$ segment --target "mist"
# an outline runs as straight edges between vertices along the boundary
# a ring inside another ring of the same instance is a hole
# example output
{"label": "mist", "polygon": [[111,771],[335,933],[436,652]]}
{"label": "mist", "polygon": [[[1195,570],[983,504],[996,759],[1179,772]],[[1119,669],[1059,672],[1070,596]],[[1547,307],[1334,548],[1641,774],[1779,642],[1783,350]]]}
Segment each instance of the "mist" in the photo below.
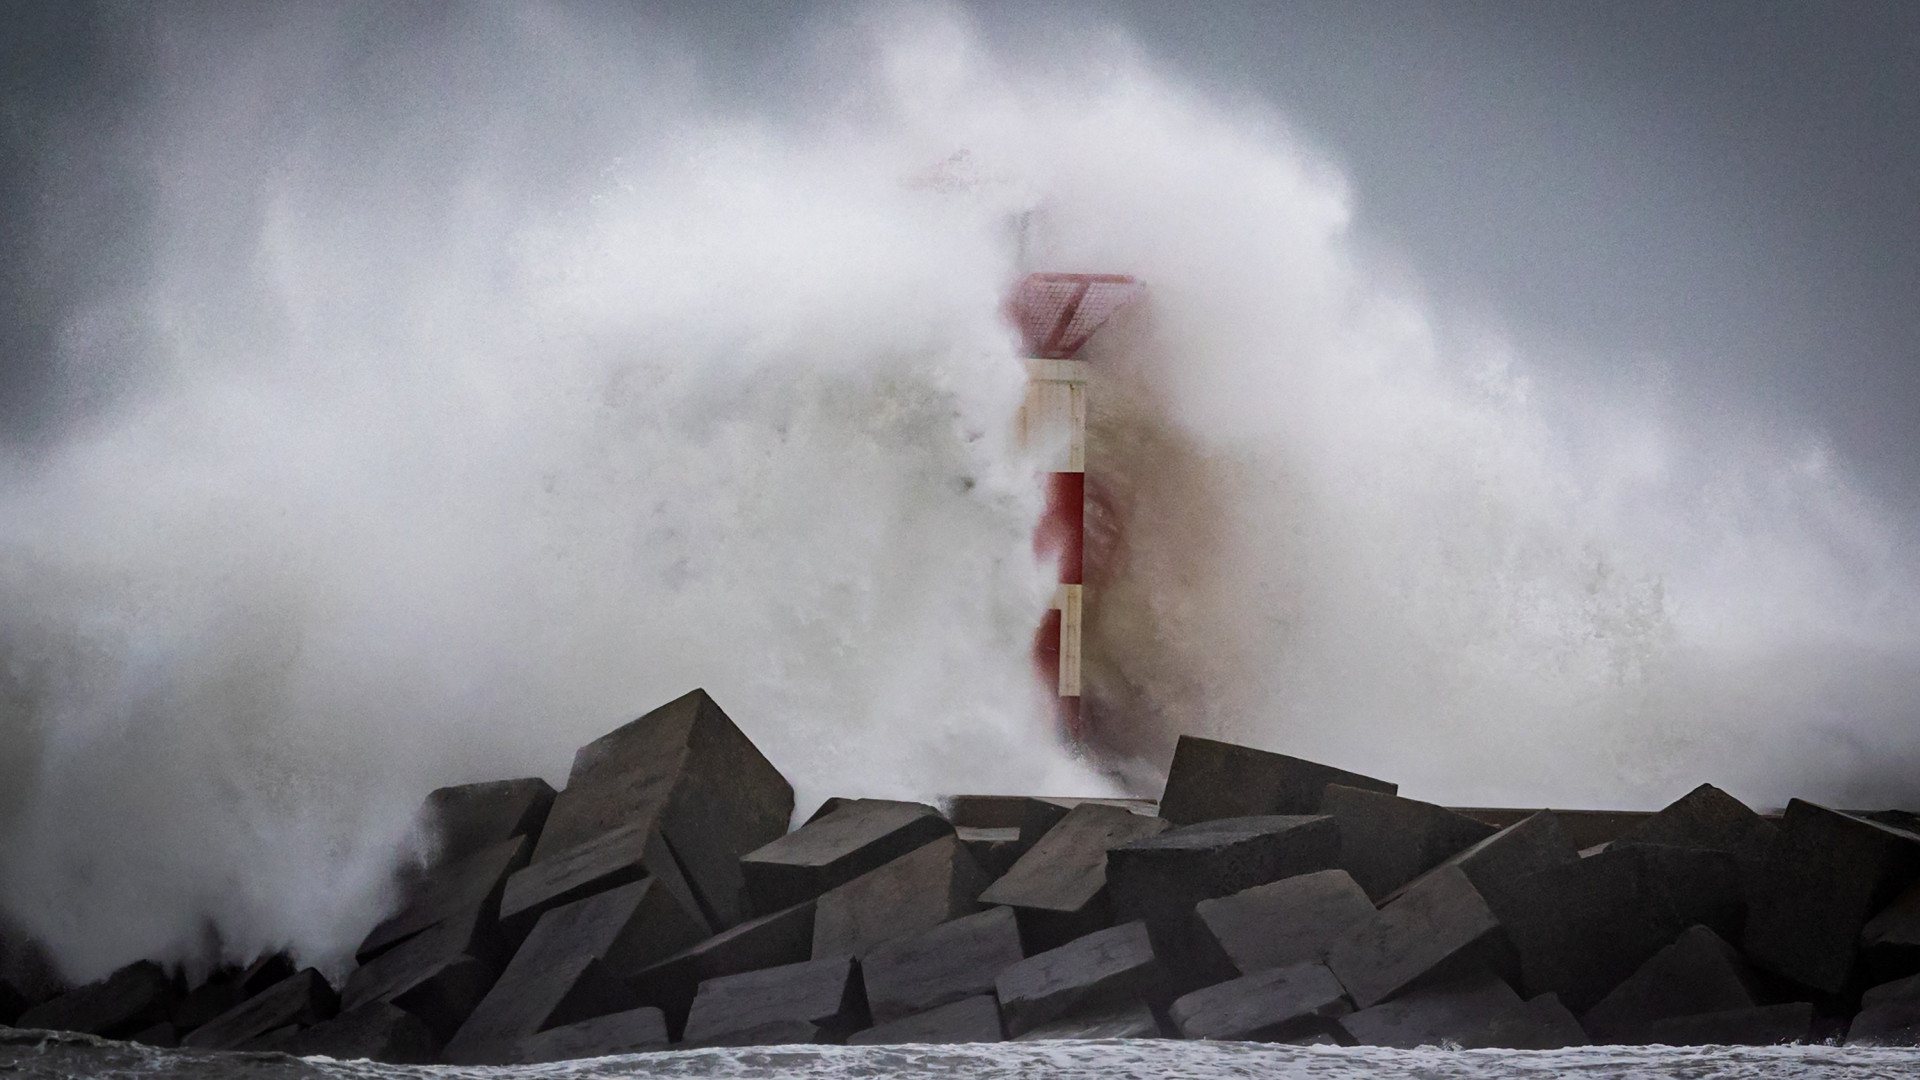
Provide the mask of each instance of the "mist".
{"label": "mist", "polygon": [[[65,137],[136,142],[143,165],[137,269],[74,301],[56,336],[60,378],[90,404],[0,464],[0,722],[6,726],[0,905],[79,979],[143,956],[193,964],[288,946],[310,963],[339,963],[392,901],[393,869],[432,844],[412,815],[433,786],[505,776],[563,777],[574,747],[694,686],[704,686],[796,787],[802,814],[830,794],[928,798],[965,791],[1153,794],[1178,733],[1228,737],[1399,780],[1406,795],[1455,804],[1657,806],[1708,779],[1763,807],[1797,795],[1860,806],[1911,800],[1920,742],[1911,711],[1920,641],[1906,523],[1863,493],[1817,433],[1677,409],[1655,377],[1586,384],[1529,361],[1493,327],[1453,318],[1358,245],[1348,178],[1268,105],[1213,100],[1114,31],[1047,65],[998,55],[963,14],[937,7],[824,16],[796,34],[779,104],[743,101],[688,40],[582,8],[517,7],[383,18],[330,8],[145,21],[151,76],[125,124]],[[1043,504],[1036,462],[1012,438],[1026,375],[1000,301],[1022,271],[1047,269],[1134,273],[1151,294],[1098,337],[1089,462],[1101,542],[1090,551],[1089,742],[1063,741],[1027,652],[1054,580],[1030,543]]]}

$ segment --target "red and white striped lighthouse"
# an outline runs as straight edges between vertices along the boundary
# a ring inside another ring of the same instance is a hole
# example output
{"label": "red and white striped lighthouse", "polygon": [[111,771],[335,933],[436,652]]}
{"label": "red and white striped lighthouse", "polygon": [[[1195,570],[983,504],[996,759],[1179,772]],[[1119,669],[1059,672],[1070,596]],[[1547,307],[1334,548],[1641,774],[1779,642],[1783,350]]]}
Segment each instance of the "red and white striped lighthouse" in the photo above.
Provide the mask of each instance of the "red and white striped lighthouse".
{"label": "red and white striped lighthouse", "polygon": [[1082,620],[1085,600],[1083,574],[1088,364],[1074,357],[1092,336],[1117,310],[1142,296],[1145,287],[1128,275],[1031,273],[1016,286],[1009,300],[1009,313],[1023,335],[1030,380],[1018,427],[1024,444],[1051,443],[1060,448],[1049,465],[1047,506],[1034,540],[1037,554],[1058,559],[1059,581],[1050,610],[1036,633],[1033,655],[1041,680],[1056,694],[1061,727],[1077,741],[1084,733],[1081,710]]}

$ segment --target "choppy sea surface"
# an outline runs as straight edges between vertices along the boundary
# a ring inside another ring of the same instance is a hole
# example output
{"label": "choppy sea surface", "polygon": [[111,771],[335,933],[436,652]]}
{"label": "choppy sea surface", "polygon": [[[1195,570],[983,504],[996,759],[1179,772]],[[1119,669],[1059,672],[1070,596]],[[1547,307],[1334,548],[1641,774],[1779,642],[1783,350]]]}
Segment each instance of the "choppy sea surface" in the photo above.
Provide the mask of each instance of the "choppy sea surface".
{"label": "choppy sea surface", "polygon": [[1201,1080],[1481,1080],[1485,1078],[1685,1078],[1689,1080],[1855,1080],[1920,1078],[1920,1049],[1811,1046],[1751,1047],[1597,1047],[1528,1051],[1314,1047],[1162,1040],[1112,1040],[898,1047],[794,1046],[678,1051],[514,1067],[396,1066],[269,1053],[213,1053],[157,1049],[64,1033],[0,1031],[0,1075],[35,1078],[231,1078],[235,1080],[451,1080],[455,1078],[585,1080],[604,1078],[738,1078],[742,1080],[873,1080],[898,1077],[937,1080],[1159,1080],[1179,1077]]}

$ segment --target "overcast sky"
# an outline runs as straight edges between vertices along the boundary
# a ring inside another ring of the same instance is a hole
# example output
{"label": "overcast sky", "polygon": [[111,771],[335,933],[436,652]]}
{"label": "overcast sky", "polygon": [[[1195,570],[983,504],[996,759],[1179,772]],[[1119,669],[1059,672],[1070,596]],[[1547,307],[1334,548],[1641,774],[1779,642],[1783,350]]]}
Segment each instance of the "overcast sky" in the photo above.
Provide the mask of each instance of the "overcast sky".
{"label": "overcast sky", "polygon": [[[1480,2],[1409,0],[1099,4],[1022,0],[972,4],[991,38],[1014,50],[1070,47],[1072,27],[1118,24],[1151,56],[1222,97],[1269,102],[1347,172],[1363,237],[1419,280],[1441,310],[1497,320],[1536,362],[1597,370],[1652,361],[1670,368],[1682,393],[1697,401],[1727,400],[1823,433],[1868,485],[1920,507],[1920,3]],[[0,422],[16,450],[56,435],[61,419],[99,395],[98,388],[62,386],[49,361],[49,344],[76,297],[142,271],[138,107],[145,89],[149,10],[142,5],[54,4],[6,2],[0,60]],[[663,32],[693,43],[734,92],[772,107],[797,21],[791,3],[602,5],[621,32]]]}

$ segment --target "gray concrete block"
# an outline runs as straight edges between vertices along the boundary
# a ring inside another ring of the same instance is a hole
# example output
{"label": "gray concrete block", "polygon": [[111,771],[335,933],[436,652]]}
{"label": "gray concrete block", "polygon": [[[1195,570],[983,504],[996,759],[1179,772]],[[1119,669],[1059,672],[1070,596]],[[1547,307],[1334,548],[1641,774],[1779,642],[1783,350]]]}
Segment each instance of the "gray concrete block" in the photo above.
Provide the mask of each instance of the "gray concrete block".
{"label": "gray concrete block", "polygon": [[216,972],[205,982],[177,1000],[171,1007],[168,1014],[170,1026],[182,1033],[198,1027],[243,1001],[247,995],[239,981],[239,969],[234,968]]}
{"label": "gray concrete block", "polygon": [[591,1018],[536,1033],[519,1039],[504,1056],[510,1064],[534,1064],[659,1051],[668,1048],[668,1032],[663,1013],[655,1007],[641,1007]]}
{"label": "gray concrete block", "polygon": [[835,809],[743,856],[740,866],[756,910],[763,912],[785,909],[816,897],[955,830],[934,807],[919,803],[871,799],[843,800]]}
{"label": "gray concrete block", "polygon": [[176,982],[155,963],[143,961],[122,967],[104,979],[73,989],[24,1011],[14,1025],[21,1028],[73,1031],[110,1037],[142,1029],[166,1019],[177,992]]}
{"label": "gray concrete block", "polygon": [[925,1011],[901,1017],[854,1034],[846,1040],[849,1045],[957,1044],[1003,1041],[1003,1037],[997,1001],[991,994],[981,994],[950,1002]]}
{"label": "gray concrete block", "polygon": [[1364,1009],[1409,990],[1458,977],[1483,966],[1505,976],[1513,969],[1511,954],[1499,921],[1460,867],[1444,867],[1426,876],[1369,919],[1356,925],[1329,948],[1327,963],[1358,1007]]}
{"label": "gray concrete block", "polygon": [[1188,993],[1174,1000],[1168,1012],[1181,1036],[1192,1039],[1271,1041],[1304,1037],[1328,1031],[1335,1020],[1353,1009],[1343,987],[1323,963],[1310,961],[1286,967],[1260,971]]}
{"label": "gray concrete block", "polygon": [[1901,1001],[1920,1002],[1920,974],[1914,975],[1877,984],[1863,992],[1861,1002],[1863,1008],[1886,1002],[1897,1002]]}
{"label": "gray concrete block", "polygon": [[1760,863],[1778,829],[1737,799],[1710,784],[1702,784],[1657,813],[1622,833],[1615,841],[1621,843],[1641,843],[1724,851]]}
{"label": "gray concrete block", "polygon": [[1758,966],[1821,992],[1838,993],[1854,973],[1856,948],[1862,931],[1872,916],[1920,878],[1920,836],[1795,799],[1790,802],[1752,893],[1743,944],[1746,955]]}
{"label": "gray concrete block", "polygon": [[316,969],[308,968],[271,986],[191,1032],[182,1039],[182,1046],[198,1049],[233,1049],[288,1026],[307,1027],[334,1016],[338,1008],[338,995]]}
{"label": "gray concrete block", "polygon": [[1160,817],[1181,825],[1222,818],[1270,815],[1309,815],[1321,812],[1324,788],[1333,783],[1392,794],[1398,792],[1395,784],[1294,757],[1183,734],[1178,740],[1160,805]]}
{"label": "gray concrete block", "polygon": [[343,1061],[362,1059],[391,1064],[425,1064],[434,1061],[440,1042],[424,1022],[405,1010],[385,1002],[371,1002],[309,1027],[290,1037],[281,1047],[284,1052],[296,1056],[323,1056]]}
{"label": "gray concrete block", "polygon": [[1322,812],[1333,816],[1338,824],[1340,848],[1334,865],[1345,870],[1376,901],[1451,857],[1500,831],[1494,827],[1439,806],[1382,792],[1329,783],[1323,793]]}
{"label": "gray concrete block", "polygon": [[706,980],[700,986],[687,1019],[684,1043],[689,1046],[764,1045],[785,1042],[841,1042],[853,1032],[869,1026],[859,968],[851,957],[842,956]]}
{"label": "gray concrete block", "polygon": [[1345,870],[1333,869],[1294,876],[1196,904],[1195,913],[1201,929],[1240,975],[1311,960],[1324,961],[1329,946],[1357,924],[1372,917],[1377,909]]}
{"label": "gray concrete block", "polygon": [[1852,1020],[1846,1035],[1846,1044],[1850,1046],[1920,1046],[1920,1000],[1888,1000],[1865,1006]]}
{"label": "gray concrete block", "polygon": [[1218,819],[1176,828],[1114,847],[1108,853],[1107,876],[1116,920],[1146,919],[1159,955],[1175,977],[1176,991],[1216,982],[1233,974],[1227,957],[1211,948],[1212,941],[1201,932],[1194,912],[1198,903],[1285,878],[1329,868],[1338,854],[1340,839],[1335,820],[1323,815]]}
{"label": "gray concrete block", "polygon": [[1650,1025],[1661,1019],[1750,1008],[1755,1006],[1758,987],[1752,972],[1736,951],[1708,927],[1693,926],[1652,957],[1584,1014],[1581,1024],[1598,1041],[1610,1043],[1641,1043],[1650,1041]]}
{"label": "gray concrete block", "polygon": [[999,972],[1024,959],[1016,918],[1010,908],[996,907],[938,925],[919,933],[892,939],[870,949],[861,956],[866,995],[874,1022],[885,1024],[962,999],[992,992]]}
{"label": "gray concrete block", "polygon": [[1156,835],[1171,827],[1162,819],[1142,816],[1118,807],[1088,803],[1072,809],[1002,876],[980,894],[981,904],[1015,907],[1028,952],[1041,952],[1108,925],[1113,920],[1106,871],[1108,850],[1130,841]]}
{"label": "gray concrete block", "polygon": [[[1455,867],[1461,870],[1499,916],[1504,914],[1512,887],[1523,878],[1543,870],[1579,862],[1578,849],[1561,825],[1561,815],[1556,811],[1535,812],[1443,860],[1439,867]],[[1380,903],[1389,903],[1421,879],[1393,889]]]}
{"label": "gray concrete block", "polygon": [[1159,990],[1162,974],[1144,922],[1135,921],[1089,934],[1062,946],[1027,958],[1003,970],[994,982],[1007,1034],[1015,1037],[1044,1023],[1076,1013],[1102,1010],[1146,999]]}
{"label": "gray concrete block", "polygon": [[670,1032],[678,1038],[699,985],[704,980],[805,961],[811,957],[815,903],[810,901],[742,923],[642,969],[628,980],[640,1002],[663,1009]]}
{"label": "gray concrete block", "polygon": [[956,827],[956,836],[991,881],[1003,876],[1027,849],[1021,842],[1020,831],[1017,827],[1009,828]]}
{"label": "gray concrete block", "polygon": [[1810,1040],[1815,1017],[1813,1005],[1804,1001],[1784,1004],[1761,1006],[1659,1020],[1650,1025],[1648,1043],[1675,1046],[1704,1045],[1736,1045],[1759,1046],[1806,1042]]}
{"label": "gray concrete block", "polygon": [[616,886],[643,879],[655,880],[664,894],[672,897],[688,918],[710,934],[714,928],[662,833],[641,820],[611,829],[511,874],[501,895],[499,907],[503,930],[510,940],[520,938],[542,913]]}
{"label": "gray concrete block", "polygon": [[422,1019],[438,1044],[449,1040],[492,987],[501,967],[493,957],[475,957],[467,951],[471,933],[457,919],[416,935],[351,972],[341,995],[344,1010],[356,1012],[374,1003],[390,1003]]}
{"label": "gray concrete block", "polygon": [[1074,1013],[1043,1023],[1014,1037],[1012,1041],[1030,1042],[1060,1040],[1088,1040],[1157,1038],[1165,1036],[1149,1004],[1135,1001],[1119,1006]]}
{"label": "gray concrete block", "polygon": [[[708,922],[717,931],[750,917],[739,858],[784,835],[794,808],[791,787],[703,690],[695,690],[584,746],[576,754],[566,787],[555,799],[533,854],[533,867],[623,827],[661,834]],[[649,850],[644,840],[608,849],[625,859]],[[630,864],[611,858],[602,863],[607,876],[629,874]],[[665,877],[665,866],[647,865],[647,872]]]}
{"label": "gray concrete block", "polygon": [[522,836],[509,838],[460,859],[438,866],[419,881],[402,909],[376,925],[356,950],[356,959],[363,964],[430,927],[451,919],[462,919],[475,935],[475,941],[463,944],[463,951],[488,952],[500,942],[482,943],[481,938],[494,934],[503,890],[509,877],[528,863],[534,841]]}
{"label": "gray concrete block", "polygon": [[422,811],[436,841],[434,862],[439,865],[450,864],[518,836],[537,838],[557,793],[541,778],[523,778],[447,786],[429,793]]}
{"label": "gray concrete block", "polygon": [[1863,926],[1859,940],[1862,949],[1896,950],[1909,953],[1920,949],[1920,883],[1908,889],[1879,911]]}
{"label": "gray concrete block", "polygon": [[1465,977],[1421,989],[1339,1018],[1339,1025],[1355,1044],[1404,1048],[1438,1045],[1460,1045],[1484,1033],[1495,1020],[1523,1006],[1522,1000],[1505,981],[1490,972],[1480,971]]}
{"label": "gray concrete block", "polygon": [[976,899],[989,881],[955,837],[948,834],[821,895],[815,901],[813,959],[842,955],[861,957],[884,941],[922,931],[980,909]]}
{"label": "gray concrete block", "polygon": [[680,906],[657,887],[657,879],[647,878],[545,912],[485,997],[464,1022],[446,1048],[446,1060],[458,1064],[497,1063],[522,1038],[548,1028],[631,1008],[640,1004],[624,979],[701,938],[699,928],[685,921]]}
{"label": "gray concrete block", "polygon": [[1552,992],[1537,996],[1494,1017],[1484,1029],[1458,1041],[1463,1049],[1497,1048],[1502,1049],[1544,1050],[1587,1045],[1592,1041],[1574,1016]]}

